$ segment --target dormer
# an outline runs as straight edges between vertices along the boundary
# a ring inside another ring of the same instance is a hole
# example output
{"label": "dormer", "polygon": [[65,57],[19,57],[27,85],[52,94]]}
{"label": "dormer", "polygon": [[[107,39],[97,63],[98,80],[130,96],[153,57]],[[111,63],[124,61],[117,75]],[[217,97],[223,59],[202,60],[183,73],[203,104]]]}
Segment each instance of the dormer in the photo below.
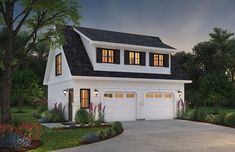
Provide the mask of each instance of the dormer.
{"label": "dormer", "polygon": [[74,29],[80,36],[84,45],[91,62],[94,70],[97,71],[123,72],[141,73],[158,74],[171,74],[171,54],[177,52],[177,50],[170,46],[163,43],[160,38],[151,36],[133,34],[102,30],[79,27]]}

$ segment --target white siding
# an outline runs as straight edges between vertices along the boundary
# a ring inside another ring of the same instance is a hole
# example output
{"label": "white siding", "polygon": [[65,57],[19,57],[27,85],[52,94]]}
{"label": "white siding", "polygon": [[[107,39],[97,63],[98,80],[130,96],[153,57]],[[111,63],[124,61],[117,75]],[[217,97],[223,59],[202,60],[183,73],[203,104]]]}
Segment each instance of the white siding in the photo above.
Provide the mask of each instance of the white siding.
{"label": "white siding", "polygon": [[[49,75],[48,81],[49,85],[51,83],[57,83],[65,81],[71,80],[72,76],[71,78],[71,73],[68,65],[67,60],[65,56],[64,52],[62,48],[57,48],[54,50],[50,51],[50,54],[53,56],[49,59],[51,59]],[[62,74],[58,76],[55,75],[55,56],[59,54],[60,52],[62,55]]]}

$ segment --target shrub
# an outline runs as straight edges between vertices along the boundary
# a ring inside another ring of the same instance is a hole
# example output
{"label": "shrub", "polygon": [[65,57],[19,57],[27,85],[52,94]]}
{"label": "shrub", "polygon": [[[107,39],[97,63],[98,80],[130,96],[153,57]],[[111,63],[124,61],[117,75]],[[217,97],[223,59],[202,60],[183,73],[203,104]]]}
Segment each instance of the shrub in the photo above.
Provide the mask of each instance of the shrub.
{"label": "shrub", "polygon": [[101,123],[105,122],[104,117],[104,113],[103,112],[99,112],[98,115],[98,121],[102,122]]}
{"label": "shrub", "polygon": [[198,111],[196,115],[196,120],[199,121],[204,122],[207,114],[205,111]]}
{"label": "shrub", "polygon": [[227,113],[224,119],[224,121],[225,125],[232,126],[230,127],[235,127],[235,112],[229,112],[231,113]]}
{"label": "shrub", "polygon": [[87,144],[99,141],[101,138],[97,135],[94,133],[90,133],[86,135],[81,138],[80,143],[81,144]]}
{"label": "shrub", "polygon": [[56,102],[54,105],[54,108],[50,110],[45,112],[46,113],[42,113],[42,116],[46,118],[51,122],[61,122],[65,121],[64,110],[65,112],[65,105],[63,108],[62,103],[57,104]]}
{"label": "shrub", "polygon": [[124,130],[122,125],[121,122],[117,121],[112,123],[111,124],[111,128],[117,133],[122,133]]}
{"label": "shrub", "polygon": [[92,127],[96,125],[95,121],[95,117],[92,112],[89,112],[88,115],[88,120],[89,126],[93,126]]}
{"label": "shrub", "polygon": [[46,111],[48,111],[48,109],[47,104],[40,104],[37,110],[37,112],[38,116],[42,115],[40,114]]}
{"label": "shrub", "polygon": [[22,121],[17,117],[13,117],[12,121],[11,119],[11,124],[14,126],[18,126],[22,124]]}
{"label": "shrub", "polygon": [[222,124],[220,125],[224,124],[224,121],[226,113],[224,112],[220,112],[217,117],[216,120],[217,121],[214,123],[218,124]]}
{"label": "shrub", "polygon": [[100,127],[101,125],[101,121],[99,120],[95,120],[94,124],[95,122],[95,127]]}
{"label": "shrub", "polygon": [[76,113],[75,118],[75,122],[81,124],[81,125],[86,124],[90,123],[89,122],[89,115],[88,111],[83,109],[79,109]]}
{"label": "shrub", "polygon": [[63,112],[61,111],[56,111],[53,109],[51,110],[50,110],[45,113],[46,117],[49,121],[50,122],[60,122],[65,121],[65,117]]}
{"label": "shrub", "polygon": [[0,148],[12,148],[25,147],[30,146],[30,141],[25,137],[19,135],[15,133],[10,133],[4,136],[5,137],[0,138]]}
{"label": "shrub", "polygon": [[207,114],[205,119],[205,123],[206,122],[210,123],[215,124],[217,119],[218,115],[212,114]]}

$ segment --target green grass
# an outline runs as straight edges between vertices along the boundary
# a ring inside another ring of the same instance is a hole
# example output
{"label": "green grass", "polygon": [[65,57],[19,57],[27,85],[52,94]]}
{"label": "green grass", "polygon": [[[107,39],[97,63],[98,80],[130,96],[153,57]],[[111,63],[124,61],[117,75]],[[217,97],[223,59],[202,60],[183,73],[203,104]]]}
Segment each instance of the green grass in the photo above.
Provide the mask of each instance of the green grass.
{"label": "green grass", "polygon": [[[43,146],[40,147],[30,151],[33,152],[43,152],[48,151],[55,150],[72,147],[81,145],[80,144],[80,141],[81,137],[88,133],[96,132],[99,128],[84,128],[70,129],[58,130],[54,130],[44,127],[42,129],[42,137],[41,139],[43,143]],[[31,107],[24,107],[23,111],[25,112],[23,113],[15,113],[17,110],[17,108],[12,108],[11,110],[13,119],[16,118],[20,120],[20,122],[34,122],[38,121],[36,119],[32,117],[32,112],[36,109],[34,109]]]}

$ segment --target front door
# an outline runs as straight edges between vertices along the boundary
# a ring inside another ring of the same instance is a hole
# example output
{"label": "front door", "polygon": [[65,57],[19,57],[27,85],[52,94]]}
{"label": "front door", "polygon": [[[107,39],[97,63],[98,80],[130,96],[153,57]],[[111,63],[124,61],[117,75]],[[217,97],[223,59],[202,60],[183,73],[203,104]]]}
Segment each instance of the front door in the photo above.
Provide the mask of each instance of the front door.
{"label": "front door", "polygon": [[68,102],[68,117],[69,121],[72,121],[73,120],[72,115],[73,115],[72,104],[74,101],[74,90],[73,89],[69,89]]}

